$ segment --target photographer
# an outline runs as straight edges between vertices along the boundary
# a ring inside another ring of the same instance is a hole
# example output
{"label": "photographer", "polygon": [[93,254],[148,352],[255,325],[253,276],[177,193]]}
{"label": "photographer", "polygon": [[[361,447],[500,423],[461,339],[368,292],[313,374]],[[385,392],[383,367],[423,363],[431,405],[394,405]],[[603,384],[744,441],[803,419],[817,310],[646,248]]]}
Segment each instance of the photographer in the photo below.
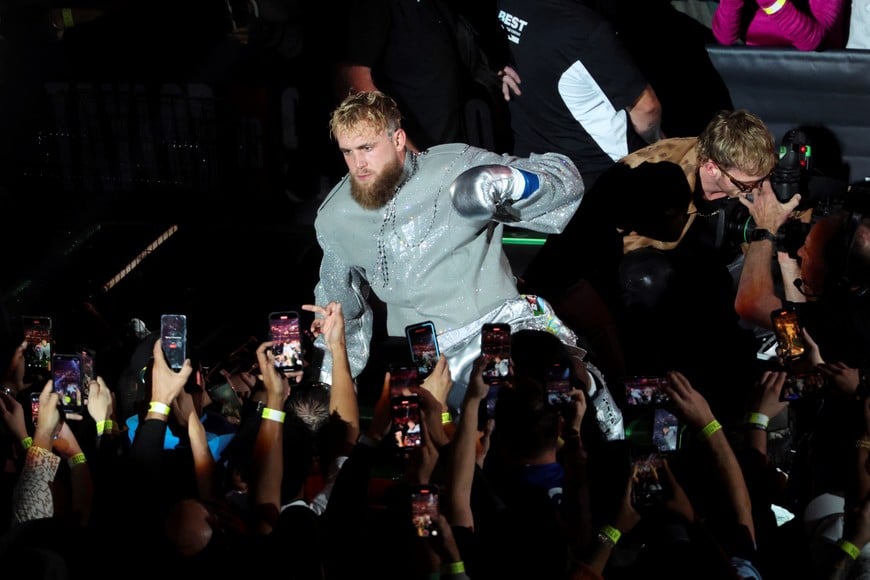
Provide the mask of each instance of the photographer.
{"label": "photographer", "polygon": [[[853,369],[867,368],[870,349],[870,313],[867,290],[870,285],[870,219],[864,217],[863,208],[868,206],[868,194],[861,190],[853,190],[843,207],[814,221],[810,226],[803,243],[793,255],[780,245],[778,232],[792,218],[792,212],[800,201],[800,194],[785,202],[779,201],[768,183],[752,198],[741,198],[740,203],[747,207],[757,227],[748,246],[738,286],[735,308],[742,321],[770,329],[772,324],[770,313],[785,303],[796,303],[801,322],[817,341],[824,359],[839,362]],[[775,275],[771,265],[771,255],[775,250],[782,280],[781,296],[776,290]]]}

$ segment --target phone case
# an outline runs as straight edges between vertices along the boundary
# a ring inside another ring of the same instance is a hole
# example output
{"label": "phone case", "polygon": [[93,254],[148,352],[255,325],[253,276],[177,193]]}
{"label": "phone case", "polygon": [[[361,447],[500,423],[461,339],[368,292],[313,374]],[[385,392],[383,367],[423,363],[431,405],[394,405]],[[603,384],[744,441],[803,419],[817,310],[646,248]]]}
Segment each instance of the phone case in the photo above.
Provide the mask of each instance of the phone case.
{"label": "phone case", "polygon": [[178,314],[165,314],[161,316],[161,335],[162,347],[166,361],[169,367],[176,371],[181,369],[187,357],[187,319],[186,315]]}
{"label": "phone case", "polygon": [[32,372],[37,370],[50,371],[51,367],[53,339],[52,320],[49,316],[36,316],[26,315],[21,317],[23,329],[24,339],[28,345],[25,351],[25,365],[28,372],[28,378],[33,379]]}
{"label": "phone case", "polygon": [[669,398],[663,388],[668,382],[667,377],[653,376],[635,376],[623,379],[623,385],[625,390],[626,402],[629,406],[641,406],[660,405],[669,402]]}
{"label": "phone case", "polygon": [[395,365],[390,367],[390,391],[392,399],[393,398],[413,395],[412,388],[420,387],[420,378],[417,368],[413,366],[403,365]]}
{"label": "phone case", "polygon": [[421,423],[422,419],[419,404],[419,397],[416,395],[393,397],[391,401],[392,409],[392,423],[391,428],[395,445],[402,451],[408,451],[420,447],[422,443]]}
{"label": "phone case", "polygon": [[820,393],[825,383],[824,376],[818,372],[809,372],[805,373],[788,373],[783,387],[780,392],[780,401],[785,401],[789,402],[797,400]]}
{"label": "phone case", "polygon": [[571,371],[570,367],[560,363],[556,363],[549,368],[547,374],[547,381],[546,385],[548,402],[551,405],[560,405],[571,401],[569,393],[571,389],[571,383],[570,381]]}
{"label": "phone case", "polygon": [[802,330],[797,311],[790,308],[782,308],[772,311],[771,316],[774,332],[776,336],[778,344],[777,352],[787,361],[794,361],[803,357],[806,351],[806,347],[803,340]]}
{"label": "phone case", "polygon": [[417,532],[418,537],[424,537],[435,536],[439,533],[434,523],[437,519],[439,512],[439,493],[437,487],[429,485],[417,485],[412,488],[411,493],[411,504],[412,524]]}
{"label": "phone case", "polygon": [[31,393],[30,397],[31,413],[32,422],[35,428],[37,425],[39,410],[39,393]]}
{"label": "phone case", "polygon": [[67,413],[82,413],[84,405],[82,363],[80,355],[76,354],[54,354],[52,358],[52,382],[54,391],[59,395],[60,408]]}
{"label": "phone case", "polygon": [[501,383],[508,379],[510,368],[511,344],[511,329],[508,323],[487,323],[482,326],[481,335],[481,352],[487,361],[482,373],[483,380],[490,384]]}
{"label": "phone case", "polygon": [[652,443],[660,453],[665,453],[677,451],[679,443],[679,420],[674,414],[663,408],[656,408],[654,414],[653,422]]}
{"label": "phone case", "polygon": [[632,465],[633,476],[632,487],[632,503],[638,511],[643,512],[659,504],[663,498],[663,488],[661,482],[661,458],[656,452],[634,458]]}
{"label": "phone case", "polygon": [[431,320],[407,326],[405,332],[412,360],[417,367],[419,376],[423,379],[431,373],[439,358],[440,354],[435,327]]}
{"label": "phone case", "polygon": [[275,359],[275,367],[282,372],[293,372],[302,370],[303,362],[299,313],[295,311],[282,311],[269,313],[269,332],[270,340],[273,344],[272,348]]}

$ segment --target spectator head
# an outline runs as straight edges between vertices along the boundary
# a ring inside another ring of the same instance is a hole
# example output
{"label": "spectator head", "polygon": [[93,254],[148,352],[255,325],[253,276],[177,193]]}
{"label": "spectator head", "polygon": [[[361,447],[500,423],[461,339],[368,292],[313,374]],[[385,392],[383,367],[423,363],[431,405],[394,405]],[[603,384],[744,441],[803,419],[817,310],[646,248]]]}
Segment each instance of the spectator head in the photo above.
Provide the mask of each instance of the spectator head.
{"label": "spectator head", "polygon": [[797,252],[801,265],[801,290],[806,293],[815,295],[834,290],[863,295],[870,286],[870,217],[865,217],[862,213],[843,211],[822,218],[812,224],[802,245]]}
{"label": "spectator head", "polygon": [[498,455],[508,463],[530,463],[556,451],[561,427],[561,419],[557,408],[548,404],[543,383],[527,375],[515,375],[512,388],[501,388],[495,408],[496,427],[492,437],[492,449],[498,451]]}

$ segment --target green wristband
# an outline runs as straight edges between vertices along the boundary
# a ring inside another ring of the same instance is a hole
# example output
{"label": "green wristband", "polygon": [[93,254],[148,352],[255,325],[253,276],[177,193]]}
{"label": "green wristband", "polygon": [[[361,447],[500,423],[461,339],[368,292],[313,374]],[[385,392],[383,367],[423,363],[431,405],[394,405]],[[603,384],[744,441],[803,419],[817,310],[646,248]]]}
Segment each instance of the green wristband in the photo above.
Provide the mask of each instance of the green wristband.
{"label": "green wristband", "polygon": [[770,419],[767,415],[761,413],[755,412],[751,412],[753,413],[748,413],[745,419],[745,423],[753,427],[761,430],[765,430],[768,428]]}
{"label": "green wristband", "polygon": [[854,544],[844,539],[840,539],[837,544],[840,549],[848,555],[849,555],[852,560],[856,560],[860,554],[860,549]]}
{"label": "green wristband", "polygon": [[701,440],[709,440],[712,435],[718,431],[722,429],[722,425],[715,419],[713,419],[701,430],[700,435]]}
{"label": "green wristband", "polygon": [[621,532],[613,526],[605,525],[599,530],[598,538],[604,543],[609,544],[612,548],[616,545],[621,537]]}

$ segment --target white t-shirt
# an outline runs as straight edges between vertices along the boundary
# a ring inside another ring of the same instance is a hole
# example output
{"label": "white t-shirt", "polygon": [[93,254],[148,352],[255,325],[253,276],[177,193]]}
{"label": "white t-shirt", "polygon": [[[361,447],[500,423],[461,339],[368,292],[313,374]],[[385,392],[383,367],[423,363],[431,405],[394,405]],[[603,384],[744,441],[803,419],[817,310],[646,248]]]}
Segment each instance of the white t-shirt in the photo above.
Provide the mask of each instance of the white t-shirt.
{"label": "white t-shirt", "polygon": [[852,0],[851,14],[848,37],[846,49],[870,49],[870,0]]}

